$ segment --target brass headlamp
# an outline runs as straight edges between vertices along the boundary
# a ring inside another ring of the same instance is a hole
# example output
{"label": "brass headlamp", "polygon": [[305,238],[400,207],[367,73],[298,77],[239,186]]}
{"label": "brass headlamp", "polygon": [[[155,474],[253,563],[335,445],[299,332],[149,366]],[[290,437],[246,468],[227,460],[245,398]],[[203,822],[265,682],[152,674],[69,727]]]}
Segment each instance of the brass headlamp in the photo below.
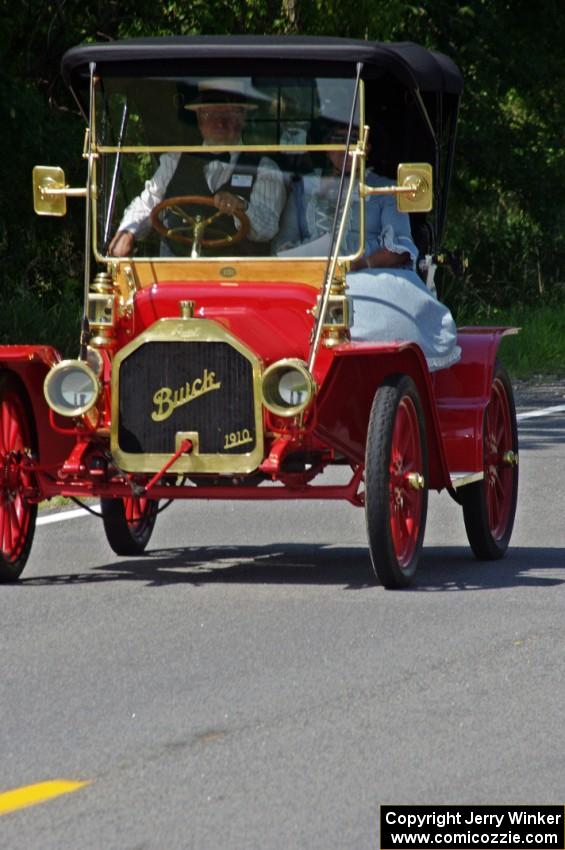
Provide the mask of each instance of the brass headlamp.
{"label": "brass headlamp", "polygon": [[97,376],[92,370],[87,363],[81,360],[66,360],[59,363],[48,372],[44,382],[44,395],[50,408],[61,415],[68,417],[77,417],[89,412],[95,405],[100,393],[100,383]]}
{"label": "brass headlamp", "polygon": [[305,363],[299,359],[288,358],[273,363],[264,371],[262,387],[263,403],[274,414],[284,417],[292,417],[303,412],[310,402],[316,389],[314,380]]}

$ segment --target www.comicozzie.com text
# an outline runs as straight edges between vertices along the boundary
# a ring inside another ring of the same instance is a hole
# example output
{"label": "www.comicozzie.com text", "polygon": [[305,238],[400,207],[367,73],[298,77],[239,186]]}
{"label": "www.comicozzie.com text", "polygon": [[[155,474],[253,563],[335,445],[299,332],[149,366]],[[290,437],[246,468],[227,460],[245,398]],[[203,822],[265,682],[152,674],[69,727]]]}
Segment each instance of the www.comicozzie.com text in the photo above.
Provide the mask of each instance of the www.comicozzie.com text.
{"label": "www.comicozzie.com text", "polygon": [[[419,846],[461,848],[481,847],[486,849],[501,846],[516,847],[563,848],[563,812],[510,808],[506,810],[496,809],[492,811],[476,810],[471,807],[464,807],[460,810],[426,811],[398,811],[393,807],[382,812],[383,817],[382,828],[387,833],[381,846],[404,848]],[[546,831],[530,831],[533,827],[546,827]],[[434,826],[435,830],[426,830]]]}

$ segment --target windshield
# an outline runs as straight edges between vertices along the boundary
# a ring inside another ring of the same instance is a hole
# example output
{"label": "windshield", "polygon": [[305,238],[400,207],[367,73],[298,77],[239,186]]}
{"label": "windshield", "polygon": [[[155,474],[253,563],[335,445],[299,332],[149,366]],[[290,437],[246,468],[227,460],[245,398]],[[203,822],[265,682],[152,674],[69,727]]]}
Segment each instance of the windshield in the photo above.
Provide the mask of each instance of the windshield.
{"label": "windshield", "polygon": [[[96,196],[95,234],[97,253],[102,256],[172,257],[327,257],[355,85],[354,79],[321,77],[219,77],[105,78],[97,81],[95,105]],[[355,192],[339,253],[352,256],[359,250],[359,210]],[[361,123],[358,97],[351,142],[356,144]],[[126,232],[126,242],[117,236]]]}

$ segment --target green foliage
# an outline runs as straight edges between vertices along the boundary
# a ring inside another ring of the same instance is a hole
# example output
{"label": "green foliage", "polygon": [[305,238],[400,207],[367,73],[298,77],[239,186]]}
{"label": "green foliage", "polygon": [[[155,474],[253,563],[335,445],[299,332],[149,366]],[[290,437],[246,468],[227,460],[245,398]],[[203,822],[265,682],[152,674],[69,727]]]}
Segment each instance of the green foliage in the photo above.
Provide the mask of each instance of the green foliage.
{"label": "green foliage", "polygon": [[[69,339],[79,326],[76,316],[82,285],[84,212],[82,202],[71,200],[65,222],[34,217],[31,200],[31,169],[34,164],[62,164],[71,185],[84,184],[84,165],[79,156],[85,124],[61,79],[58,65],[65,50],[79,42],[152,35],[268,33],[293,33],[417,42],[451,55],[464,72],[465,86],[445,248],[462,251],[469,263],[462,285],[444,275],[443,289],[456,310],[468,311],[541,301],[551,304],[563,299],[565,283],[565,198],[560,190],[565,181],[565,99],[561,96],[565,79],[565,21],[561,0],[541,0],[536,4],[522,0],[423,0],[417,3],[406,0],[296,0],[161,0],[83,0],[0,0],[0,131],[4,155],[0,167],[0,283],[6,308],[0,321],[1,338],[13,341],[32,328],[26,325],[28,309],[44,315],[29,342],[51,333],[50,341],[61,337],[60,323],[70,321]],[[11,327],[6,316],[13,308],[16,323],[17,298],[26,317]]]}
{"label": "green foliage", "polygon": [[460,310],[457,317],[459,326],[466,325],[506,326],[519,328],[519,333],[504,338],[501,344],[500,353],[502,360],[514,378],[526,378],[535,373],[564,377],[565,373],[565,337],[562,330],[565,325],[565,304],[530,307],[520,306],[503,309],[499,308],[475,309],[470,313]]}
{"label": "green foliage", "polygon": [[35,292],[24,286],[17,286],[3,295],[0,316],[0,344],[45,344],[54,346],[66,356],[77,356],[82,302],[82,293],[73,279],[62,291],[51,287],[40,293]]}
{"label": "green foliage", "polygon": [[449,54],[463,70],[466,86],[462,102],[455,173],[445,247],[463,250],[469,262],[466,298],[501,305],[518,301],[532,303],[541,295],[562,295],[565,278],[565,237],[561,223],[565,218],[565,198],[557,190],[565,176],[565,155],[563,149],[565,104],[560,93],[565,79],[565,55],[561,47],[565,33],[565,21],[559,0],[543,0],[535,6],[522,0],[510,3],[493,0],[472,0],[466,3],[432,0],[418,5],[401,3],[397,5],[398,18],[389,35],[394,38],[411,39]]}

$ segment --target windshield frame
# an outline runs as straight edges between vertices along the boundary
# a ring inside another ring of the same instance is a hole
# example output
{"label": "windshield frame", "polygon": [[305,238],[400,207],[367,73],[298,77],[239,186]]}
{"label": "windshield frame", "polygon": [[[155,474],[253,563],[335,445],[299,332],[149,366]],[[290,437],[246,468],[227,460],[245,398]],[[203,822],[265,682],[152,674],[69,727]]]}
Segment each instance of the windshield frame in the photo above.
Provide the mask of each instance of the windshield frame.
{"label": "windshield frame", "polygon": [[[357,96],[358,112],[357,141],[352,140],[348,149],[346,144],[330,143],[271,144],[189,145],[110,145],[97,143],[97,110],[93,108],[91,112],[90,129],[91,150],[93,155],[92,170],[92,252],[97,262],[104,263],[120,261],[132,263],[189,263],[207,264],[247,262],[252,263],[276,262],[281,263],[296,262],[319,263],[328,257],[324,254],[309,256],[251,255],[243,257],[239,255],[198,256],[180,255],[172,257],[156,254],[140,255],[133,252],[130,256],[117,258],[101,250],[107,235],[107,228],[104,224],[100,234],[99,215],[98,167],[102,156],[113,155],[118,158],[129,155],[175,153],[222,153],[229,152],[297,154],[310,153],[346,152],[351,156],[358,155],[358,166],[354,178],[359,206],[359,240],[356,251],[352,253],[338,253],[338,262],[350,262],[363,255],[365,246],[365,206],[361,199],[360,187],[365,182],[365,169],[367,129],[365,123],[365,92],[363,79],[359,79],[359,87]],[[351,212],[351,203],[343,208],[340,221]],[[115,196],[108,198],[110,206],[115,202]],[[95,86],[102,81],[98,76],[95,80]],[[334,79],[352,79],[348,77],[337,77]]]}

